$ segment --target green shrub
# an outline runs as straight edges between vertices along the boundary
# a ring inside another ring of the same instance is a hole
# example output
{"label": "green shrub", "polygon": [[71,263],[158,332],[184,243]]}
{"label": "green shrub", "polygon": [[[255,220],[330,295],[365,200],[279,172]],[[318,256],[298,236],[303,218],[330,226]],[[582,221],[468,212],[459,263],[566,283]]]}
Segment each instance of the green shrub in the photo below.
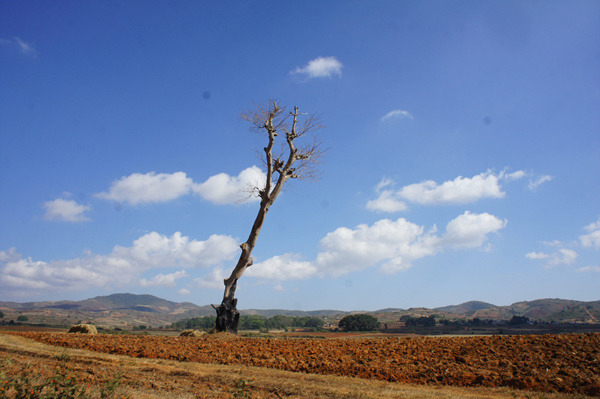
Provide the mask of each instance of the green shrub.
{"label": "green shrub", "polygon": [[380,324],[378,320],[374,316],[366,314],[357,314],[353,315],[349,315],[342,318],[338,324],[339,328],[345,331],[374,331],[380,329]]}

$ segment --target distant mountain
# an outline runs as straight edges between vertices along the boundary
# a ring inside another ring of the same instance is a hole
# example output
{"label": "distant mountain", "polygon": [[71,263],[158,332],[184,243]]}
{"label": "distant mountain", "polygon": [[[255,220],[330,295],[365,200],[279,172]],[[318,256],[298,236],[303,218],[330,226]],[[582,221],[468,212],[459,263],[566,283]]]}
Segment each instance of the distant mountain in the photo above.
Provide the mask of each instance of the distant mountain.
{"label": "distant mountain", "polygon": [[11,311],[27,316],[30,322],[36,323],[59,324],[69,325],[81,321],[92,321],[98,325],[118,327],[131,327],[141,325],[157,326],[169,324],[180,319],[215,314],[211,306],[199,306],[189,302],[176,303],[151,295],[139,295],[127,293],[95,297],[80,301],[56,301],[20,303],[12,302],[0,302],[0,309],[5,309],[5,320],[10,320]]}
{"label": "distant mountain", "polygon": [[475,314],[476,312],[484,309],[497,308],[497,306],[489,303],[478,301],[470,301],[458,305],[454,305],[443,307],[436,308],[433,310],[444,312],[468,316]]}
{"label": "distant mountain", "polygon": [[430,309],[426,308],[415,308],[395,312],[394,315],[409,315],[428,316],[434,314],[451,319],[456,317],[473,319],[472,318],[499,320],[509,320],[514,316],[527,316],[531,321],[564,323],[575,322],[600,323],[600,301],[593,301],[589,302],[559,299],[541,299],[539,300],[518,302],[507,306],[497,306],[489,303],[478,301],[470,301],[461,304]]}
{"label": "distant mountain", "polygon": [[473,316],[483,319],[509,319],[513,316],[526,316],[531,320],[535,320],[545,322],[577,322],[600,323],[600,301],[594,301],[588,302],[559,299],[541,299],[539,300],[518,302],[508,306],[483,309],[476,312]]}
{"label": "distant mountain", "polygon": [[[127,293],[106,295],[79,301],[56,301],[20,303],[12,302],[0,302],[0,309],[6,315],[0,321],[7,322],[15,319],[20,315],[26,315],[30,323],[43,323],[53,325],[70,325],[82,321],[90,321],[99,326],[112,327],[132,327],[142,325],[155,327],[167,325],[179,320],[204,316],[215,316],[215,311],[210,305],[199,306],[189,302],[173,302],[151,295],[139,295]],[[276,309],[255,309],[239,310],[242,315],[259,315],[267,317],[278,315],[327,317],[333,319],[340,318],[349,313],[368,313],[376,316],[382,322],[397,322],[403,315],[420,316],[435,315],[449,319],[458,318],[474,318],[498,320],[508,320],[515,316],[526,316],[532,321],[565,323],[572,322],[600,323],[600,301],[587,302],[561,299],[541,299],[539,300],[518,302],[508,306],[499,306],[479,301],[471,301],[460,304],[431,309],[425,308],[412,308],[408,309],[388,308],[372,312],[352,312],[336,310],[323,310],[307,311]]]}
{"label": "distant mountain", "polygon": [[182,308],[189,309],[199,308],[199,306],[188,302],[178,303],[170,301],[150,295],[141,295],[126,293],[122,294],[115,294],[104,296],[100,296],[80,301],[58,301],[36,302],[19,303],[11,302],[0,302],[0,306],[4,306],[15,309],[34,309],[49,308],[88,311],[102,311],[120,309],[131,309],[136,308],[148,311],[153,311],[172,312]]}

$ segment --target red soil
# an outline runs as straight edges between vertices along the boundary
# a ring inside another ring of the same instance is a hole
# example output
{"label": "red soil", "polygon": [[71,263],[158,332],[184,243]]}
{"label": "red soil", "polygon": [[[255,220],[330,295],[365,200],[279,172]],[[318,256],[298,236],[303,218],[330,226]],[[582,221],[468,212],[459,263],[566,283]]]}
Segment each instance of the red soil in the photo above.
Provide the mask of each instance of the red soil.
{"label": "red soil", "polygon": [[116,335],[92,335],[57,333],[20,332],[16,334],[42,342],[54,345],[136,357],[155,358],[218,364],[236,364],[266,367],[299,372],[340,375],[399,382],[459,386],[509,387],[544,392],[561,392],[600,395],[600,334],[579,334],[528,336],[510,336],[389,338],[315,339],[271,339],[210,336],[206,338]]}

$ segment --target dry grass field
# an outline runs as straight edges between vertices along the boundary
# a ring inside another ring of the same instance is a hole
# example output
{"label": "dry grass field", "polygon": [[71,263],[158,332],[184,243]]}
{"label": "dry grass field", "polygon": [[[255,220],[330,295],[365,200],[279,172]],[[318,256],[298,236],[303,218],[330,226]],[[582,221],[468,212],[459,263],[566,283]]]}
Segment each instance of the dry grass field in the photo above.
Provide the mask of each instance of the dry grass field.
{"label": "dry grass field", "polygon": [[[415,379],[413,383],[404,382],[401,378],[385,378],[385,368],[379,366],[391,357],[382,355],[381,350],[391,353],[405,348],[408,352],[397,356],[409,359],[404,363],[417,365],[417,372],[430,379],[442,374],[430,371],[416,358],[432,351],[439,361],[430,364],[445,364],[447,375],[456,374],[469,360],[468,346],[484,350],[476,341],[451,341],[459,338],[347,339],[265,339],[225,336],[205,338],[190,338],[98,335],[22,332],[17,335],[0,333],[0,372],[2,387],[0,397],[17,397],[17,389],[28,390],[32,398],[43,397],[51,391],[65,393],[54,397],[127,398],[295,398],[543,398],[549,399],[576,398],[599,394],[600,336],[591,334],[564,337],[550,343],[545,353],[536,353],[547,365],[546,370],[547,386],[523,390],[508,386],[488,387],[478,375],[489,375],[489,367],[460,383],[449,378],[434,382]],[[525,359],[540,350],[541,340],[528,351],[522,350],[534,342],[522,341],[522,347],[504,337],[496,337],[504,340],[490,350],[498,352],[501,346]],[[509,357],[506,369],[513,377],[505,381],[525,381],[532,370],[518,370],[534,363],[514,363]],[[317,365],[337,362],[344,364],[345,373],[333,368],[328,372]],[[557,389],[554,384],[571,380],[581,381],[580,386],[563,385],[562,392],[549,392]],[[491,364],[496,361],[488,353],[483,361]],[[395,369],[410,373],[410,369],[394,365]],[[454,351],[462,348],[462,360]],[[229,356],[228,360],[221,359],[219,353]],[[454,360],[445,361],[444,352]],[[429,343],[440,348],[437,353]],[[298,368],[301,361],[306,369]],[[551,370],[557,370],[553,378]],[[461,347],[461,342],[470,345]],[[373,374],[364,374],[371,369]]]}

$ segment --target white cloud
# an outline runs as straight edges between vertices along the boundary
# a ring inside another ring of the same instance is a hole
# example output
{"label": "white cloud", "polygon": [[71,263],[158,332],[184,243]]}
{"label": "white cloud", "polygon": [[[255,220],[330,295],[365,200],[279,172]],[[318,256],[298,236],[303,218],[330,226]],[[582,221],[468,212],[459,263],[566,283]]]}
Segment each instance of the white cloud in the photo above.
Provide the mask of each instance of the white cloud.
{"label": "white cloud", "polygon": [[152,279],[148,280],[143,277],[140,281],[140,285],[144,287],[154,286],[158,286],[173,287],[176,285],[176,280],[189,276],[185,270],[181,270],[176,272],[168,274],[159,274],[155,275]]}
{"label": "white cloud", "polygon": [[[402,264],[426,254],[431,254],[436,251],[435,245],[431,245],[430,235],[424,234],[424,228],[408,221],[403,218],[394,221],[387,219],[379,220],[371,226],[362,224],[353,229],[342,227],[326,235],[321,241],[322,252],[318,254],[316,261],[320,271],[332,275],[337,276],[376,265],[381,262],[395,260],[396,264]],[[419,247],[425,251],[418,251]]]}
{"label": "white cloud", "polygon": [[145,174],[135,173],[113,182],[108,192],[96,194],[96,196],[105,199],[121,202],[126,202],[132,205],[147,203],[167,202],[189,193],[193,184],[192,179],[187,177],[184,172],[176,172],[171,174],[150,172]]}
{"label": "white cloud", "polygon": [[[447,249],[473,248],[483,245],[490,233],[496,232],[505,226],[506,222],[486,213],[476,214],[466,212],[448,223],[445,235],[438,236],[435,226],[427,231],[423,227],[401,218],[394,221],[387,219],[379,220],[372,225],[360,224],[353,229],[341,227],[327,234],[321,241],[321,250],[313,262],[300,261],[297,255],[288,254],[274,257],[261,263],[254,276],[283,280],[319,276],[331,276],[336,277],[352,272],[380,265],[380,272],[393,273],[411,268],[414,261]],[[248,269],[249,274],[254,266]]]}
{"label": "white cloud", "polygon": [[72,222],[77,222],[88,221],[90,220],[84,213],[92,208],[91,207],[78,204],[74,200],[56,199],[56,200],[44,202],[43,206],[46,210],[44,217],[45,220],[54,220]]}
{"label": "white cloud", "polygon": [[389,112],[381,118],[382,122],[392,118],[397,119],[413,119],[413,117],[408,111],[400,109],[398,109]]}
{"label": "white cloud", "polygon": [[578,256],[577,252],[571,249],[564,248],[559,250],[550,256],[547,267],[553,267],[563,265],[569,265],[574,264]]}
{"label": "white cloud", "polygon": [[509,173],[505,170],[499,174],[499,178],[506,181],[507,182],[518,180],[527,176],[528,175],[525,171],[521,170],[516,171],[511,173]]}
{"label": "white cloud", "polygon": [[253,166],[244,170],[236,177],[223,173],[212,176],[203,183],[193,185],[192,190],[203,198],[216,204],[229,204],[238,203],[246,200],[259,201],[255,188],[264,188],[266,181],[266,175],[258,166]]}
{"label": "white cloud", "polygon": [[544,268],[552,268],[564,265],[568,266],[574,264],[578,257],[578,253],[572,249],[566,248],[560,248],[549,254],[544,252],[531,252],[526,254],[525,257],[532,260],[545,260]]}
{"label": "white cloud", "polygon": [[382,192],[384,188],[394,185],[394,181],[392,179],[385,177],[376,185],[375,189],[378,193]]}
{"label": "white cloud", "polygon": [[529,184],[528,186],[529,190],[534,191],[543,183],[551,181],[553,177],[549,175],[544,175],[534,180],[530,180]]}
{"label": "white cloud", "polygon": [[394,212],[404,211],[408,209],[407,204],[401,201],[396,198],[396,193],[390,190],[385,190],[379,193],[379,197],[373,200],[369,200],[366,205],[366,208],[370,210],[377,211],[393,213]]}
{"label": "white cloud", "polygon": [[554,240],[552,241],[542,241],[541,243],[546,246],[553,247],[564,247],[565,245],[566,244],[559,240]]}
{"label": "white cloud", "polygon": [[189,289],[185,288],[181,288],[178,292],[178,294],[183,295],[188,295],[192,292]]}
{"label": "white cloud", "polygon": [[226,277],[223,268],[219,267],[215,267],[209,274],[199,278],[195,278],[194,282],[197,286],[206,288],[215,289],[224,289],[224,280]]}
{"label": "white cloud", "polygon": [[298,67],[291,73],[305,75],[309,78],[313,78],[332,77],[332,75],[341,75],[341,69],[343,66],[341,62],[334,57],[319,57],[309,61],[307,65],[303,67]]}
{"label": "white cloud", "polygon": [[542,259],[546,259],[550,257],[550,255],[546,253],[542,252],[530,252],[525,255],[526,258],[534,260]]}
{"label": "white cloud", "polygon": [[148,203],[157,203],[170,201],[193,192],[205,199],[216,204],[230,204],[242,202],[246,200],[254,201],[259,199],[256,195],[256,187],[265,187],[266,175],[255,165],[242,171],[237,177],[222,173],[209,177],[204,183],[196,183],[183,172],[176,172],[171,174],[150,172],[145,174],[134,173],[113,182],[107,192],[101,192],[94,196],[101,198],[134,205]]}
{"label": "white cloud", "polygon": [[583,235],[580,236],[580,240],[581,244],[585,247],[591,247],[600,248],[600,218],[598,221],[589,225],[584,229],[590,233]]}
{"label": "white cloud", "polygon": [[[558,240],[552,241],[544,241],[542,244],[553,249],[551,253],[541,252],[530,252],[525,255],[528,259],[537,260],[547,260],[544,267],[551,268],[563,265],[571,265],[575,263],[578,257],[578,253],[573,249],[575,243],[567,244]],[[583,247],[600,249],[600,218],[599,220],[584,227],[588,234],[581,235],[579,238],[579,244]],[[597,266],[589,266],[578,269],[580,271],[596,271]]]}
{"label": "white cloud", "polygon": [[584,227],[585,230],[591,232],[598,230],[600,230],[600,218],[598,221],[590,224]]}
{"label": "white cloud", "polygon": [[[407,185],[397,190],[383,189],[394,184],[391,179],[385,178],[378,184],[376,190],[379,196],[375,199],[368,201],[366,205],[366,209],[385,212],[395,212],[407,210],[406,202],[427,205],[441,205],[454,204],[458,205],[472,203],[485,198],[503,198],[507,195],[502,189],[501,181],[507,183],[524,178],[530,174],[522,170],[508,173],[506,169],[497,174],[489,170],[472,177],[459,176],[452,180],[446,181],[440,184],[432,180]],[[529,183],[529,189],[534,190],[542,183],[552,180],[551,176],[545,175]]]}
{"label": "white cloud", "polygon": [[135,240],[131,247],[125,247],[115,246],[112,256],[129,260],[146,268],[171,267],[183,267],[187,268],[200,267],[207,267],[232,258],[239,249],[239,245],[236,240],[229,236],[219,235],[212,235],[205,241],[192,240],[178,232],[169,237],[155,232],[151,232]]}
{"label": "white cloud", "polygon": [[440,185],[432,180],[405,186],[398,191],[398,196],[411,202],[427,205],[450,204],[461,204],[472,203],[483,198],[502,198],[506,195],[501,189],[498,177],[489,171],[469,178],[459,176],[453,180],[446,181]]}
{"label": "white cloud", "polygon": [[295,254],[285,254],[280,256],[275,256],[265,261],[253,265],[247,269],[246,273],[250,276],[259,278],[278,279],[282,280],[289,279],[305,279],[315,276],[317,271],[316,267],[309,262],[297,260],[301,257]]}
{"label": "white cloud", "polygon": [[408,209],[403,201],[426,205],[461,204],[472,203],[484,198],[502,198],[506,195],[501,188],[499,176],[489,171],[469,178],[460,176],[452,180],[447,181],[441,184],[431,180],[413,184],[407,185],[398,190],[381,190],[382,187],[387,187],[393,183],[387,178],[378,184],[378,198],[368,201],[366,209],[388,212],[395,212]]}
{"label": "white cloud", "polygon": [[[89,253],[80,258],[47,262],[34,261],[30,258],[24,259],[12,249],[0,252],[0,288],[4,289],[49,288],[57,288],[73,290],[84,290],[90,287],[121,286],[135,283],[143,272],[152,269],[175,267],[183,269],[214,266],[232,258],[239,250],[237,241],[230,236],[214,235],[203,241],[192,240],[177,232],[170,237],[151,232],[135,240],[130,247],[115,246],[109,255],[100,255]],[[164,283],[170,280],[184,277],[181,272],[177,272],[144,282],[147,284]]]}
{"label": "white cloud", "polygon": [[488,234],[498,231],[506,226],[507,222],[487,213],[475,214],[467,211],[448,223],[445,234],[442,239],[444,245],[451,246],[457,248],[473,248],[481,246],[487,239]]}
{"label": "white cloud", "polygon": [[600,230],[596,230],[588,234],[580,236],[580,240],[582,245],[585,247],[591,247],[600,248]]}
{"label": "white cloud", "polygon": [[392,190],[383,190],[387,187],[393,186],[394,182],[389,178],[385,177],[376,185],[375,190],[380,196],[374,200],[367,201],[366,208],[375,211],[388,212],[392,213],[393,212],[404,211],[408,209],[407,205],[403,202],[397,199],[396,193]]}
{"label": "white cloud", "polygon": [[19,260],[22,256],[16,252],[16,248],[12,247],[5,251],[0,251],[0,263],[6,263],[15,262]]}

